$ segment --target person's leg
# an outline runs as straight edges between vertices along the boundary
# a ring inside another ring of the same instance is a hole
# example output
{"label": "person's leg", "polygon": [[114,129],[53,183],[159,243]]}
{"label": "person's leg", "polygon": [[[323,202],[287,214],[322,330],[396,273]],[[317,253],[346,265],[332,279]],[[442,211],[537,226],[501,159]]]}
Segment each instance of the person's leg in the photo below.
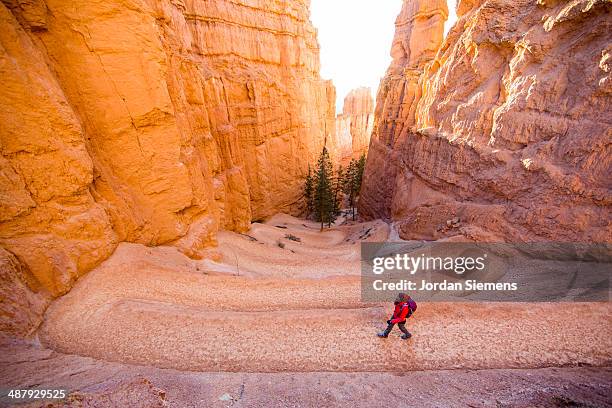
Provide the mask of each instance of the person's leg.
{"label": "person's leg", "polygon": [[389,334],[394,326],[394,324],[393,323],[389,323],[386,329],[382,332],[378,333],[379,338],[380,337],[384,337],[384,338],[388,337]]}
{"label": "person's leg", "polygon": [[411,333],[407,330],[405,326],[405,322],[401,323],[398,323],[398,327],[404,334],[402,335],[402,339],[407,339],[411,337]]}

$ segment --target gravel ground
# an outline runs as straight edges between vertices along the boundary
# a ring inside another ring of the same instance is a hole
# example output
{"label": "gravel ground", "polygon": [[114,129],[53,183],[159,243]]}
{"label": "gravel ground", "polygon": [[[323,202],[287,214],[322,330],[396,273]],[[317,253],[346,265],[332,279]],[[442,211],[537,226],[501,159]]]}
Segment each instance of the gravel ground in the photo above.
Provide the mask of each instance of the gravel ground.
{"label": "gravel ground", "polygon": [[8,342],[0,353],[4,356],[0,373],[5,387],[64,384],[75,392],[71,406],[139,406],[167,406],[364,406],[398,404],[402,406],[610,406],[612,356],[612,316],[610,303],[550,304],[422,303],[407,326],[414,335],[409,341],[400,340],[398,330],[386,340],[374,336],[391,312],[391,304],[365,304],[360,301],[358,241],[386,239],[390,230],[382,221],[337,227],[321,233],[316,224],[278,215],[265,224],[256,224],[248,234],[220,233],[219,241],[220,262],[189,259],[172,247],[149,248],[138,244],[121,244],[112,257],[81,279],[70,293],[51,304],[35,344]]}
{"label": "gravel ground", "polygon": [[[14,342],[0,346],[0,387],[5,388],[37,388],[66,387],[72,395],[65,401],[26,404],[30,407],[119,407],[142,408],[165,407],[187,408],[204,407],[365,407],[381,406],[433,408],[476,407],[516,408],[551,407],[612,407],[612,368],[577,367],[569,368],[456,370],[376,372],[237,373],[192,372],[107,362],[90,358],[59,353],[28,344]],[[11,401],[0,398],[0,407],[11,406]]]}

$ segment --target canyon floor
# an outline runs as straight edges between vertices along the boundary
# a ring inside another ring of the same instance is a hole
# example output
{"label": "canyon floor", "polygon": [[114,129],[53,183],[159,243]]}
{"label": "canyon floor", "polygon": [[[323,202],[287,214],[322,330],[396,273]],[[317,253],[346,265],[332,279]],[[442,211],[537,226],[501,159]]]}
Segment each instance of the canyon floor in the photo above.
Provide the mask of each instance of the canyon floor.
{"label": "canyon floor", "polygon": [[151,247],[122,243],[112,257],[81,279],[70,293],[53,302],[36,337],[28,341],[4,340],[0,350],[0,388],[66,387],[73,393],[68,401],[55,406],[225,406],[361,406],[384,405],[431,407],[470,406],[612,406],[612,317],[610,303],[559,304],[423,303],[408,324],[413,339],[402,341],[397,330],[386,340],[375,337],[390,313],[392,304],[365,304],[360,301],[359,241],[384,241],[394,234],[384,222],[354,223],[348,221],[320,233],[318,224],[279,214],[263,224],[254,224],[248,234],[219,233],[219,262],[189,259],[173,247]]}

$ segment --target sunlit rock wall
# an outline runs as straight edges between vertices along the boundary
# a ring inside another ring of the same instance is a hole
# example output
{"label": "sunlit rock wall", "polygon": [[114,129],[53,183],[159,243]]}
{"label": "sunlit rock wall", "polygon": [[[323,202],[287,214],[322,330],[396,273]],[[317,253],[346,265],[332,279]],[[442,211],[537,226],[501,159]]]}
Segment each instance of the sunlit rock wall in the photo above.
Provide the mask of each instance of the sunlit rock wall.
{"label": "sunlit rock wall", "polygon": [[4,277],[1,286],[24,285],[46,299],[65,293],[78,277],[109,256],[120,241],[177,245],[192,257],[202,256],[200,250],[214,244],[218,229],[247,230],[251,221],[281,211],[298,214],[301,209],[302,182],[308,162],[313,162],[328,138],[335,132],[334,86],[319,77],[319,50],[315,31],[309,20],[308,0],[101,0],[1,0],[0,9],[0,74],[4,82],[0,90],[0,243],[6,251],[6,269],[21,270],[19,282]]}
{"label": "sunlit rock wall", "polygon": [[610,242],[612,238],[611,215],[612,148],[610,55],[612,40],[611,2],[606,1],[463,0],[458,5],[459,19],[442,42],[442,27],[446,12],[444,1],[406,1],[398,22],[392,53],[394,60],[379,90],[375,123],[360,204],[360,213],[367,218],[383,217],[397,222],[401,238],[409,239],[435,239],[454,236],[483,241],[524,241],[541,240]]}
{"label": "sunlit rock wall", "polygon": [[338,150],[338,159],[344,166],[352,159],[358,159],[362,154],[366,154],[368,149],[374,122],[374,102],[372,97],[370,88],[364,87],[351,90],[344,100],[343,112],[336,117],[336,127],[335,136],[337,140]]}

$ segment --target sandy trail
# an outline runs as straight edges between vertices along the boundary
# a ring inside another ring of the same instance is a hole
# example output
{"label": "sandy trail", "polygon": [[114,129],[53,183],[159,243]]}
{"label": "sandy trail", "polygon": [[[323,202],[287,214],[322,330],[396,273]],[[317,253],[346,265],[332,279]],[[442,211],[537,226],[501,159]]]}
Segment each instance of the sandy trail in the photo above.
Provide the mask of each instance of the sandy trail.
{"label": "sandy trail", "polygon": [[[54,388],[60,384],[80,396],[84,404],[63,405],[59,404],[50,407],[84,406],[146,408],[161,407],[192,408],[211,407],[227,408],[254,407],[367,407],[380,406],[433,408],[498,407],[505,408],[562,407],[610,407],[612,369],[587,367],[567,368],[467,370],[388,372],[372,373],[368,372],[238,373],[221,372],[217,373],[184,371],[101,361],[82,356],[68,355],[25,344],[13,344],[0,345],[0,375],[6,388]],[[9,406],[11,402],[0,398],[0,407]],[[27,406],[41,408],[41,403]]]}
{"label": "sandy trail", "polygon": [[[388,226],[380,221],[326,229],[321,233],[319,224],[298,219],[280,214],[273,217],[264,224],[253,224],[251,230],[246,234],[238,234],[225,231],[218,233],[219,249],[224,258],[225,266],[210,262],[204,263],[207,269],[229,272],[251,277],[318,278],[336,275],[343,276],[359,274],[359,247],[354,243],[362,241],[385,241],[388,235]],[[299,238],[300,243],[289,239],[290,235]]]}
{"label": "sandy trail", "polygon": [[[191,260],[170,247],[148,248],[134,244],[122,244],[111,258],[79,281],[73,290],[50,307],[39,336],[43,344],[58,351],[109,361],[195,371],[275,372],[348,371],[392,371],[461,368],[520,368],[577,365],[609,365],[612,361],[612,317],[610,304],[443,304],[423,303],[408,325],[414,336],[409,342],[400,340],[397,332],[384,341],[374,336],[390,313],[390,305],[363,304],[360,299],[358,248],[352,241],[385,239],[389,228],[381,222],[338,227],[320,234],[317,225],[285,216],[278,216],[264,224],[256,224],[247,236],[225,232],[218,238],[226,264]],[[285,239],[286,233],[298,236],[301,242]]]}

